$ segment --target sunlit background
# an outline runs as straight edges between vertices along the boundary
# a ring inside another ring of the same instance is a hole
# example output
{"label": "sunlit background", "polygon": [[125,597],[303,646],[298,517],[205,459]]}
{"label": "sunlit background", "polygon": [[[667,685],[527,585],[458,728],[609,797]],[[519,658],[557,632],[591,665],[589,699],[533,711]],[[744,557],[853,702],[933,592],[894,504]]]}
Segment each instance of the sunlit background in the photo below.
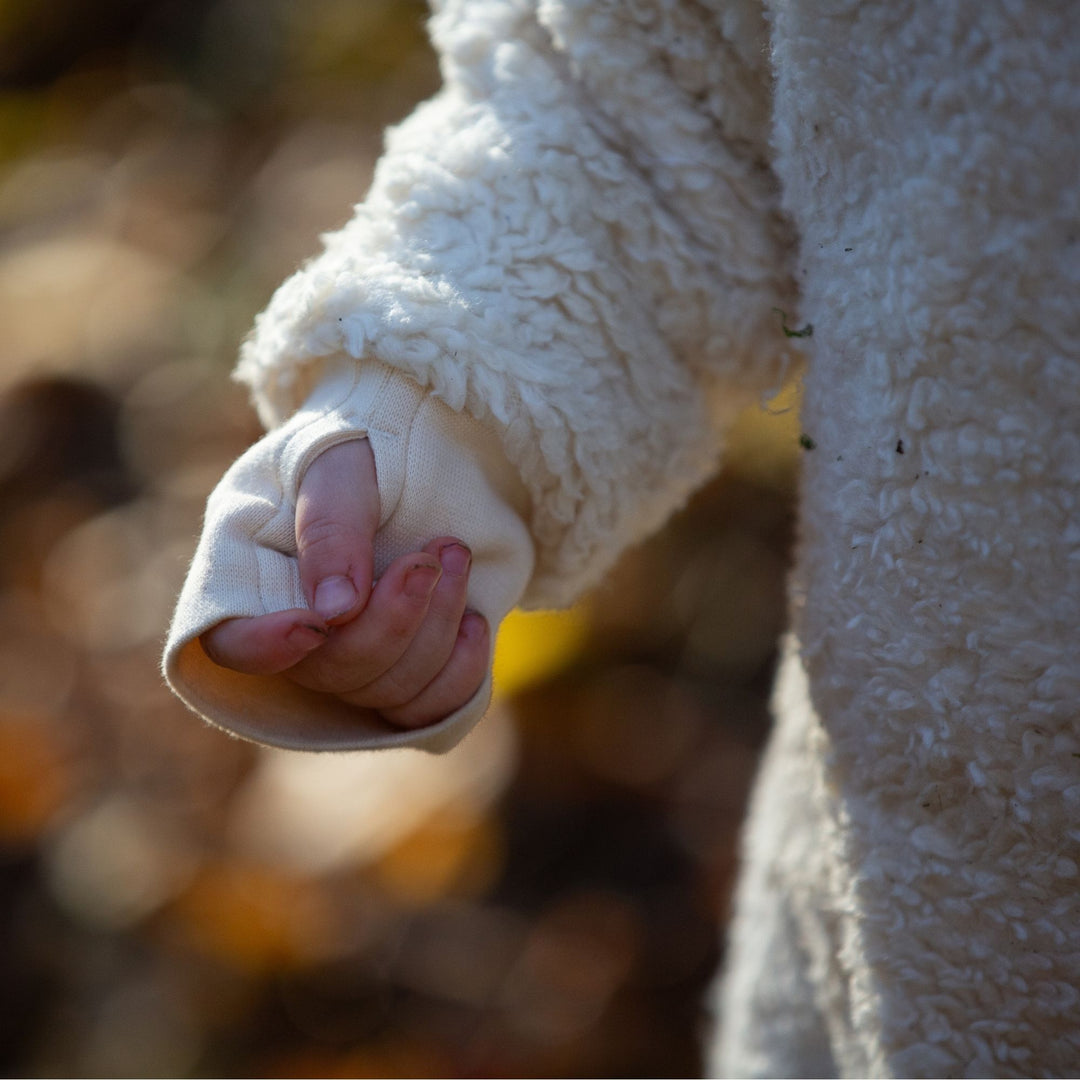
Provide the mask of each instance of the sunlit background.
{"label": "sunlit background", "polygon": [[278,282],[317,247],[317,233],[343,223],[366,187],[384,128],[437,86],[437,69],[423,33],[424,5],[407,0],[0,0],[0,923],[0,1068],[6,1076],[687,1076],[700,1071],[705,989],[718,964],[742,807],[767,724],[765,705],[780,628],[799,432],[792,407],[746,417],[731,445],[726,471],[657,539],[629,556],[600,592],[568,615],[511,616],[499,645],[496,709],[462,748],[442,759],[414,753],[321,757],[261,751],[208,730],[165,692],[157,672],[161,640],[210,488],[227,465],[259,432],[242,393],[226,378],[240,340]]}

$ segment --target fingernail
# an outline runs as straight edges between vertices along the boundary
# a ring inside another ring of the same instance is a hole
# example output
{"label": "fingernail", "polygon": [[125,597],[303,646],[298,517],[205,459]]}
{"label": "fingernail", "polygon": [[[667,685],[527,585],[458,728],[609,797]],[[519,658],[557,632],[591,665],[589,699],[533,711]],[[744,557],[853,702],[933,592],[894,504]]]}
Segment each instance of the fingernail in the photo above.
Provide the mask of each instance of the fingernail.
{"label": "fingernail", "polygon": [[487,626],[486,619],[479,613],[468,609],[463,616],[459,628],[459,635],[464,638],[468,638],[477,636],[485,631]]}
{"label": "fingernail", "polygon": [[287,635],[287,642],[296,648],[305,652],[309,652],[327,640],[328,634],[320,628],[310,624],[299,624],[291,629]]}
{"label": "fingernail", "polygon": [[465,545],[455,542],[443,546],[439,551],[440,562],[444,570],[453,577],[462,577],[467,573],[471,562],[471,553]]}
{"label": "fingernail", "polygon": [[441,567],[419,564],[408,571],[405,577],[403,586],[405,594],[414,599],[423,599],[428,597],[434,589],[442,573]]}
{"label": "fingernail", "polygon": [[339,575],[326,578],[319,582],[315,588],[313,607],[316,612],[325,619],[331,619],[348,611],[355,605],[357,598],[356,590],[349,578]]}

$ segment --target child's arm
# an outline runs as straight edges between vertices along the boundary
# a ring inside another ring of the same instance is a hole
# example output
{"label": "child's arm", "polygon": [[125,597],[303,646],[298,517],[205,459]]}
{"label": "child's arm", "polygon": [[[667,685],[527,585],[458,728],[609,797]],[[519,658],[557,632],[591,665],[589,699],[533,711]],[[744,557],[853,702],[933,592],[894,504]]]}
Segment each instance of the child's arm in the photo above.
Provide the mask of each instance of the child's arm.
{"label": "child's arm", "polygon": [[732,0],[720,15],[704,4],[632,4],[570,0],[440,0],[431,30],[442,57],[443,90],[390,133],[370,191],[348,226],[325,238],[326,250],[281,286],[244,348],[237,375],[252,387],[263,421],[280,424],[318,382],[326,355],[376,357],[492,430],[527,488],[538,563],[525,602],[564,603],[598,580],[622,549],[659,525],[714,470],[724,427],[742,407],[778,387],[789,343],[776,308],[796,319],[789,263],[793,250],[770,160],[770,74],[761,4]]}
{"label": "child's arm", "polygon": [[[369,195],[347,227],[326,238],[326,250],[281,287],[246,344],[239,369],[268,426],[285,423],[318,424],[334,403],[311,401],[346,371],[392,370],[396,393],[419,396],[406,427],[419,438],[436,407],[457,418],[461,431],[401,488],[383,404],[346,426],[344,439],[369,434],[381,498],[408,505],[412,526],[387,553],[416,553],[438,537],[457,537],[474,551],[468,602],[485,616],[491,632],[510,605],[558,606],[596,582],[622,549],[657,527],[715,467],[724,429],[741,407],[777,387],[787,346],[775,308],[792,311],[788,237],[769,160],[769,74],[760,4],[731,0],[721,15],[702,4],[645,5],[569,0],[442,0],[431,26],[443,60],[444,89],[390,135]],[[242,611],[216,603],[180,620],[166,661],[171,681],[194,707],[236,731],[283,745],[450,745],[466,728],[457,715],[413,734],[367,718],[282,676],[238,676],[189,643],[226,618],[306,607],[298,572],[294,585],[261,594]],[[283,480],[260,480],[267,498],[285,492],[274,540],[286,561],[295,537],[296,470],[289,449],[272,464]],[[495,573],[494,599],[482,602],[489,561],[480,549],[501,551],[514,570]],[[199,559],[180,610],[200,610]],[[239,579],[274,560],[238,557]],[[473,508],[471,490],[499,493]]]}

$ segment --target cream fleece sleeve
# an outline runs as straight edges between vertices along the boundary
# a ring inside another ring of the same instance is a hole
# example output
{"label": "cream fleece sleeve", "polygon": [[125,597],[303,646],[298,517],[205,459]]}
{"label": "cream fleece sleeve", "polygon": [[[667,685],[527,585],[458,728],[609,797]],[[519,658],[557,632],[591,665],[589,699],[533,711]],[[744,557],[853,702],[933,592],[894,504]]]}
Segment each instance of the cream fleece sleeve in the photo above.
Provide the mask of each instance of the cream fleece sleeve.
{"label": "cream fleece sleeve", "polygon": [[[562,606],[597,581],[624,548],[658,527],[715,468],[726,425],[742,408],[778,385],[786,355],[778,307],[794,315],[788,261],[791,245],[770,166],[770,81],[763,14],[758,0],[728,0],[721,11],[702,3],[631,4],[613,0],[435,0],[431,35],[441,55],[445,88],[390,135],[368,196],[346,228],[325,238],[325,250],[280,287],[243,350],[238,370],[268,427],[284,425],[233,471],[211,504],[208,526],[169,646],[166,671],[183,698],[216,722],[255,739],[293,746],[446,745],[465,724],[455,717],[419,736],[357,730],[355,717],[288,686],[214,671],[196,643],[199,630],[237,610],[213,597],[243,598],[245,612],[293,606],[301,596],[288,568],[296,478],[315,448],[368,430],[390,506],[410,507],[416,523],[410,542],[453,531],[479,550],[487,543],[514,551],[486,614],[493,625],[523,588],[523,606]],[[372,358],[400,373],[348,420],[333,397],[349,356],[366,372]],[[410,463],[421,412],[446,441],[430,452],[429,471],[395,465],[406,442]],[[444,521],[446,491],[475,512]],[[394,420],[405,386],[414,421]],[[512,523],[503,510],[528,505]]]}
{"label": "cream fleece sleeve", "polygon": [[369,749],[407,745],[438,752],[452,748],[482,715],[490,698],[490,677],[467,705],[436,725],[405,732],[331,696],[304,689],[282,676],[249,676],[214,665],[202,648],[198,635],[224,619],[307,606],[300,583],[295,544],[295,499],[304,471],[319,453],[342,441],[367,436],[376,462],[381,510],[375,545],[375,570],[378,575],[393,559],[442,534],[459,536],[474,552],[467,602],[495,628],[524,591],[533,569],[533,545],[523,522],[527,500],[522,484],[508,464],[494,433],[474,419],[452,410],[408,378],[379,362],[336,358],[326,364],[322,382],[292,419],[263,438],[233,465],[209,499],[202,536],[182,592],[166,646],[164,668],[168,683],[191,708],[218,726],[244,738],[279,747],[312,750]]}
{"label": "cream fleece sleeve", "polygon": [[725,427],[737,412],[778,386],[787,346],[776,307],[795,315],[787,263],[791,245],[769,164],[770,79],[764,18],[758,1],[634,3],[612,0],[440,0],[431,31],[442,58],[444,89],[390,135],[370,192],[349,226],[325,238],[326,250],[281,287],[245,347],[237,375],[251,387],[265,423],[280,423],[305,399],[328,355],[373,356],[409,375],[453,408],[487,423],[527,487],[537,561],[524,606],[559,606],[599,579],[623,548],[655,529],[715,469]]}

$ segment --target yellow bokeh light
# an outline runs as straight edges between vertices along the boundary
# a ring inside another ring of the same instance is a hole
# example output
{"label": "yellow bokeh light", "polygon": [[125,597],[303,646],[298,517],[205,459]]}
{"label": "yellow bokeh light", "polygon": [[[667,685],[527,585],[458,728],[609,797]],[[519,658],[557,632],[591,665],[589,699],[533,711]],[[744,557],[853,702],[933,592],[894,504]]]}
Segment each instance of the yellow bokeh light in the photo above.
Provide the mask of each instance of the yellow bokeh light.
{"label": "yellow bokeh light", "polygon": [[504,621],[499,632],[494,661],[493,678],[496,695],[509,696],[555,673],[568,665],[581,651],[588,635],[589,621],[586,607],[579,605],[565,611],[526,612],[515,609]]}

